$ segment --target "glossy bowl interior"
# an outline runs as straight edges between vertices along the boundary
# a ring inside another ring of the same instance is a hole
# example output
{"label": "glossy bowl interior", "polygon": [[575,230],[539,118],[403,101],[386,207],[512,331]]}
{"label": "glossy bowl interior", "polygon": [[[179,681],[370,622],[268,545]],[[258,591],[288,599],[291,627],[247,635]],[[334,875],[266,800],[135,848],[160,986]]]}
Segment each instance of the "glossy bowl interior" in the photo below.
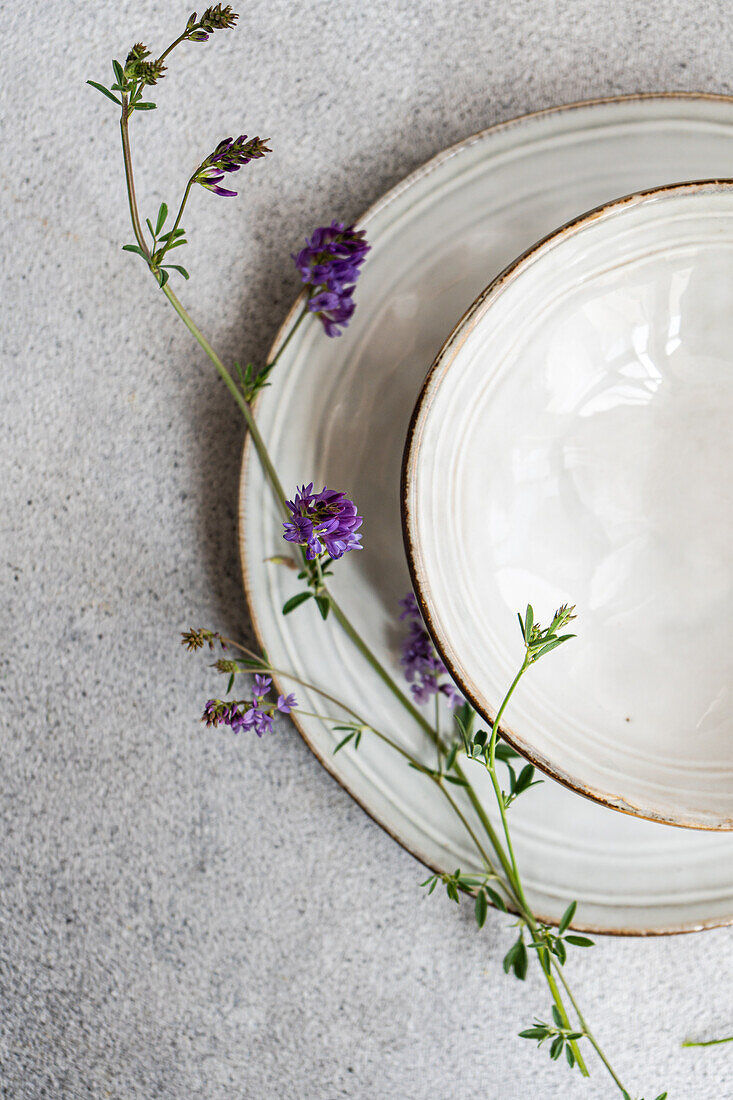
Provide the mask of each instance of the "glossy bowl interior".
{"label": "glossy bowl interior", "polygon": [[403,470],[403,522],[413,579],[431,634],[458,684],[489,721],[523,655],[516,615],[530,601],[541,621],[565,601],[578,605],[577,638],[542,660],[525,678],[508,714],[506,733],[520,751],[550,775],[590,797],[629,813],[677,825],[716,829],[733,829],[733,721],[731,717],[731,452],[733,401],[733,182],[721,181],[677,186],[631,196],[586,215],[536,245],[483,292],[457,326],[432,366],[413,416]]}

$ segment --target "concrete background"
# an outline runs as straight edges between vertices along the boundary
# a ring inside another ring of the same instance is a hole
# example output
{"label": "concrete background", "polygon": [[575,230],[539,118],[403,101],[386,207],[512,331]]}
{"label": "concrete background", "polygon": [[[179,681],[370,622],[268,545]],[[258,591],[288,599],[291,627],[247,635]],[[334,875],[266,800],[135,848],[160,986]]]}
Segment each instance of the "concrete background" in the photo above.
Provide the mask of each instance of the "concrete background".
{"label": "concrete background", "polygon": [[[204,730],[196,721],[213,679],[204,660],[183,654],[177,632],[193,623],[249,636],[236,553],[235,510],[242,427],[223,388],[139,263],[119,250],[130,234],[126,218],[115,109],[82,82],[108,78],[108,60],[141,39],[160,48],[176,34],[189,9],[150,1],[76,4],[55,0],[32,9],[2,5],[2,366],[2,737],[0,743],[0,1096],[10,1098],[445,1098],[577,1100],[617,1095],[600,1068],[587,1083],[514,1037],[548,1001],[536,979],[521,985],[500,972],[511,931],[493,914],[478,935],[467,907],[420,895],[421,868],[364,815],[324,772],[289,725],[259,744]],[[271,136],[274,154],[238,179],[245,193],[237,201],[196,193],[185,220],[192,234],[184,299],[225,355],[261,359],[297,288],[288,254],[304,232],[335,215],[350,219],[414,167],[444,146],[496,120],[578,98],[644,90],[687,89],[733,92],[730,5],[682,0],[574,4],[564,0],[296,3],[252,0],[238,29],[179,51],[156,95],[160,110],[135,120],[134,143],[143,211],[175,197],[193,164],[223,136],[245,130]],[[605,940],[572,967],[577,992],[629,1088],[650,1100],[665,1086],[675,1100],[709,1100],[733,1095],[733,1048],[682,1051],[680,1039],[733,1031],[732,932],[649,941]]]}

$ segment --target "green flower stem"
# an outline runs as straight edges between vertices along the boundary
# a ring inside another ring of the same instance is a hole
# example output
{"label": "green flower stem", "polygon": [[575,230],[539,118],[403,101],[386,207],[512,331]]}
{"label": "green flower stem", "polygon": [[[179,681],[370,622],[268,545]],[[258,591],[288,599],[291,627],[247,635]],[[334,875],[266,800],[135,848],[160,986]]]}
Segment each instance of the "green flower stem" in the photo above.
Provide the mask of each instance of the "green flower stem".
{"label": "green flower stem", "polygon": [[733,1042],[733,1036],[730,1036],[722,1038],[703,1041],[695,1041],[689,1040],[683,1041],[681,1045],[686,1048],[699,1047],[705,1047]]}
{"label": "green flower stem", "polygon": [[[438,777],[433,777],[442,792],[471,838],[477,850],[483,859],[486,867],[492,874],[496,874],[492,861],[470,824],[461,810],[457,802],[452,796],[443,782]],[[506,893],[510,902],[513,906],[515,902],[511,889],[502,879],[496,878]]]}
{"label": "green flower stem", "polygon": [[165,285],[162,290],[183,322],[210,358],[243,414],[254,445],[267,477],[274,492],[283,515],[288,515],[285,503],[286,499],[283,488],[272,462],[250,407],[230,373],[169,286]]}
{"label": "green flower stem", "polygon": [[616,1074],[587,1023],[583,1015],[564,975],[563,970],[557,960],[553,959],[552,961],[565,991],[575,1011],[583,1031],[615,1083],[621,1092],[628,1095],[622,1083]]}
{"label": "green flower stem", "polygon": [[[500,814],[510,862],[510,869],[504,868],[519,900],[522,913],[535,944],[541,944],[543,940],[533,914],[525,896],[511,838],[503,796],[497,775],[495,758],[496,744],[500,730],[500,721],[517,686],[529,666],[529,653],[527,652],[521,666],[507,692],[493,721],[488,764],[486,766],[491,780]],[[562,1018],[564,1028],[571,1029],[570,1022],[551,969],[551,964],[546,957],[550,952],[538,951],[537,954],[553,998]],[[576,1040],[572,1040],[570,1044],[582,1076],[590,1076]]]}
{"label": "green flower stem", "polygon": [[128,96],[123,93],[120,123],[121,136],[129,209],[133,231],[138,245],[144,252],[150,263],[150,252],[144,237],[138,213],[129,139],[129,117],[130,113]]}
{"label": "green flower stem", "polygon": [[495,757],[496,744],[500,729],[500,721],[514,692],[529,664],[529,657],[526,653],[524,660],[498,710],[493,723],[490,744],[489,762],[487,767],[495,794],[502,821],[503,829],[510,858],[514,882],[519,896],[525,908],[530,910],[523,891],[508,824],[502,791],[496,774]]}
{"label": "green flower stem", "polygon": [[163,248],[159,255],[159,261],[163,258],[174,242],[174,237],[173,235],[178,228],[181,220],[186,203],[190,194],[191,189],[195,181],[198,167],[188,181],[174,222],[168,237],[168,242]]}
{"label": "green flower stem", "polygon": [[271,362],[267,364],[266,368],[268,372],[273,369],[288,345],[292,337],[302,322],[309,312],[307,300],[301,310],[294,323],[289,330],[285,338]]}
{"label": "green flower stem", "polygon": [[187,38],[189,32],[188,27],[178,38],[174,40],[158,58],[156,62],[160,63],[171,53],[174,48]]}

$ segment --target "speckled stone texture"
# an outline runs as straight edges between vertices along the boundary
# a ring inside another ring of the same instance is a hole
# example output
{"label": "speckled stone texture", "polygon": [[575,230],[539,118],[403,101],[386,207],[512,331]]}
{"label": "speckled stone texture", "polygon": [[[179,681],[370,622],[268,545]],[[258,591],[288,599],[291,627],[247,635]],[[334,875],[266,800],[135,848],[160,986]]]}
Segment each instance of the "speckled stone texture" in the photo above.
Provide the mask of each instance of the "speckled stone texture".
{"label": "speckled stone texture", "polygon": [[[535,976],[523,986],[500,972],[511,931],[493,914],[479,935],[467,907],[420,895],[421,867],[373,823],[324,772],[289,724],[258,744],[201,728],[196,721],[213,675],[178,645],[177,631],[196,623],[251,637],[238,572],[235,517],[242,426],[223,388],[137,260],[119,251],[129,238],[114,108],[82,81],[107,78],[109,59],[139,39],[163,45],[189,10],[146,0],[75,4],[53,0],[41,6],[4,5],[2,16],[2,332],[2,711],[0,782],[0,1097],[193,1100],[351,1098],[592,1100],[616,1094],[598,1066],[587,1083],[514,1037],[549,1000]],[[161,109],[134,121],[134,142],[142,208],[173,199],[194,163],[223,136],[243,130],[271,137],[274,154],[236,177],[245,194],[235,201],[197,192],[184,221],[192,234],[184,299],[227,357],[262,357],[297,289],[288,254],[306,231],[333,216],[352,218],[406,173],[446,145],[499,119],[578,98],[641,90],[696,89],[732,92],[730,7],[682,0],[636,2],[347,0],[306,4],[251,0],[238,30],[180,50],[156,96]],[[733,1030],[732,932],[645,941],[606,939],[571,967],[578,993],[625,1081],[648,1100],[665,1086],[674,1100],[712,1100],[733,1095],[733,1050],[682,1051],[680,1039]]]}

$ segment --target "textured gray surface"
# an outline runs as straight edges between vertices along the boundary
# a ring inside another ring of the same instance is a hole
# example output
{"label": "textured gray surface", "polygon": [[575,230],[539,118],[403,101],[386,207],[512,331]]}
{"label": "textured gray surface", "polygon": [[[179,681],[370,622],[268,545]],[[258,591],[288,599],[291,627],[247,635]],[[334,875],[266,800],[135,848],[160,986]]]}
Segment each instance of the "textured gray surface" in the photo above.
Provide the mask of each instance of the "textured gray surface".
{"label": "textured gray surface", "polygon": [[[2,740],[0,746],[0,1096],[16,1098],[432,1098],[597,1098],[615,1094],[600,1071],[584,1083],[513,1037],[548,1000],[537,982],[505,979],[498,964],[511,934],[494,915],[479,936],[465,907],[419,896],[420,867],[363,814],[317,764],[291,727],[256,745],[203,731],[195,720],[212,679],[204,662],[182,653],[176,632],[194,622],[248,635],[236,553],[235,518],[241,427],[222,387],[134,258],[118,251],[127,230],[114,110],[82,81],[106,76],[108,60],[140,37],[162,45],[188,11],[147,1],[80,5],[53,0],[33,15],[5,6],[2,41],[2,480]],[[161,109],[134,126],[141,199],[146,212],[176,192],[196,158],[225,134],[242,130],[270,135],[276,154],[250,170],[239,201],[195,194],[186,222],[194,232],[184,298],[227,356],[262,356],[297,286],[286,256],[305,230],[335,215],[352,217],[427,156],[476,129],[521,112],[594,95],[669,88],[732,91],[729,6],[685,0],[575,4],[559,1],[290,3],[249,2],[239,30],[180,52],[157,96]],[[705,1100],[733,1095],[733,1055],[729,1048],[682,1052],[680,1039],[733,1028],[731,932],[650,941],[604,940],[573,967],[577,991],[622,1074],[648,1100],[665,1086],[675,1100]]]}

